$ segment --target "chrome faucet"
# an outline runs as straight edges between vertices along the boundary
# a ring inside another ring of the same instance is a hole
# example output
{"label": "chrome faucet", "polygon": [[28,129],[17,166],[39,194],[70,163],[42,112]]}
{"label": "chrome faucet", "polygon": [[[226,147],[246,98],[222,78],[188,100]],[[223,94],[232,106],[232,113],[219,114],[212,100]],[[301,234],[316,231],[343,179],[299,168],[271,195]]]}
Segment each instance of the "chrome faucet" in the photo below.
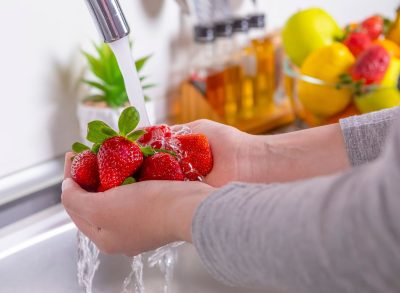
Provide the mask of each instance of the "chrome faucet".
{"label": "chrome faucet", "polygon": [[122,10],[118,1],[119,0],[85,0],[87,4],[99,31],[104,40],[105,43],[110,43],[121,39],[125,37],[130,34],[130,29]]}

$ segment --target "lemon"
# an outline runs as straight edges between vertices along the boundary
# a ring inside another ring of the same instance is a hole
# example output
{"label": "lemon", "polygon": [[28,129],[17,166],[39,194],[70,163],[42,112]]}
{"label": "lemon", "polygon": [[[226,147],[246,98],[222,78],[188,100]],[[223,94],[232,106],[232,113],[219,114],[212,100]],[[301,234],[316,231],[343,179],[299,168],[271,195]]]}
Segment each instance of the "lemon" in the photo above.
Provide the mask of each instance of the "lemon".
{"label": "lemon", "polygon": [[390,64],[385,76],[378,89],[370,93],[359,96],[355,98],[355,103],[357,107],[361,113],[367,113],[377,111],[388,108],[394,107],[400,105],[400,92],[398,88],[398,84],[400,73],[400,60],[396,58],[392,57]]}
{"label": "lemon", "polygon": [[341,43],[335,42],[334,43],[316,50],[308,56],[301,68],[301,74],[313,77],[328,83],[330,85],[320,85],[304,81],[300,81],[298,91],[299,98],[304,108],[316,116],[323,118],[330,117],[343,111],[350,103],[352,99],[352,91],[347,88],[338,89],[334,86],[339,82],[339,76],[344,73],[348,72],[349,68],[355,63],[355,59],[353,55],[346,46]]}

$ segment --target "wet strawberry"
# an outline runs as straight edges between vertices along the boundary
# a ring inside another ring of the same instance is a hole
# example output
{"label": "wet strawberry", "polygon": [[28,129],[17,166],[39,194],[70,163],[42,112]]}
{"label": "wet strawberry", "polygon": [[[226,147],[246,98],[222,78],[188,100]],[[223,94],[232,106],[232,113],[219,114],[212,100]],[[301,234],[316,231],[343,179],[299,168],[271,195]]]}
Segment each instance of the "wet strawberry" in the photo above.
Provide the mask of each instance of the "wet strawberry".
{"label": "wet strawberry", "polygon": [[75,181],[77,183],[84,189],[88,191],[96,191],[99,185],[99,177],[98,162],[96,154],[89,150],[85,150],[74,157],[71,167],[71,173],[72,177]]}
{"label": "wet strawberry", "polygon": [[358,56],[370,46],[371,46],[371,39],[368,34],[367,34],[363,32],[351,32],[344,41],[343,43],[347,46],[354,56],[356,57]]}
{"label": "wet strawberry", "polygon": [[370,47],[361,54],[358,58],[355,64],[350,71],[351,76],[354,81],[363,81],[366,85],[373,84],[378,84],[382,81],[389,66],[390,60],[391,58],[389,53],[381,45],[375,45]]}
{"label": "wet strawberry", "polygon": [[179,163],[175,157],[169,154],[165,153],[158,153],[154,155],[145,159],[141,169],[139,177],[139,181],[158,180],[184,181],[185,177],[179,164]]}
{"label": "wet strawberry", "polygon": [[180,163],[183,171],[188,180],[196,181],[199,180],[199,177],[208,175],[211,171],[213,167],[213,158],[211,148],[209,144],[208,140],[206,136],[201,134],[190,134],[186,135],[179,135],[175,137],[179,141],[179,145],[180,153],[179,151]]}
{"label": "wet strawberry", "polygon": [[367,33],[372,40],[376,40],[384,31],[384,19],[380,16],[376,15],[371,17],[370,17],[363,21],[361,24],[362,29]]}
{"label": "wet strawberry", "polygon": [[139,143],[143,146],[150,146],[154,148],[159,149],[165,148],[165,143],[166,139],[171,138],[172,134],[171,128],[169,126],[165,125],[157,125],[159,126],[154,126],[145,128],[146,133],[142,137],[138,139],[138,143]]}
{"label": "wet strawberry", "polygon": [[122,136],[117,136],[106,140],[99,149],[98,157],[100,178],[101,186],[99,190],[107,190],[122,185],[124,181],[138,170],[143,162],[143,155],[139,146],[135,143]]}

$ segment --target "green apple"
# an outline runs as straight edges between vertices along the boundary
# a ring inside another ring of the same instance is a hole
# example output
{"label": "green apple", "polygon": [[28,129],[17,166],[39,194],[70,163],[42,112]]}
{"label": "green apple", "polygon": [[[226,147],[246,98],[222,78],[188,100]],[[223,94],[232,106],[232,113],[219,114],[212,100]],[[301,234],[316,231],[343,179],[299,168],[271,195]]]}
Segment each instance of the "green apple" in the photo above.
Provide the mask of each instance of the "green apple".
{"label": "green apple", "polygon": [[362,95],[355,98],[355,103],[357,107],[361,113],[367,113],[381,110],[383,109],[395,107],[400,105],[400,91],[398,87],[399,78],[400,74],[400,60],[396,58],[392,57],[389,67],[386,73],[384,78],[378,88],[374,91],[367,94]]}
{"label": "green apple", "polygon": [[282,36],[284,49],[289,58],[298,66],[301,66],[303,62],[310,53],[317,49],[331,44],[335,41],[343,37],[344,33],[332,16],[325,11],[319,8],[311,8],[298,12],[289,18],[284,27],[282,32]]}

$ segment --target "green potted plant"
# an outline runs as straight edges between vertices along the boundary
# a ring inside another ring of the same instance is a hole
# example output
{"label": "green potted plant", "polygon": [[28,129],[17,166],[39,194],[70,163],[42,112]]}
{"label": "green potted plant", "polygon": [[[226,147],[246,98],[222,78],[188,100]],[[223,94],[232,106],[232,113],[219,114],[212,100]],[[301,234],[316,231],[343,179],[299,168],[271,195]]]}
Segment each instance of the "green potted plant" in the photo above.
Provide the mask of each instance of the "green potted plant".
{"label": "green potted plant", "polygon": [[[129,105],[128,97],[126,92],[124,80],[113,52],[107,44],[98,45],[94,44],[95,54],[91,54],[84,51],[83,53],[88,63],[90,73],[81,81],[88,86],[89,94],[78,104],[78,117],[82,134],[86,134],[88,122],[95,120],[101,120],[113,127],[118,127],[118,119],[124,108]],[[143,84],[145,77],[140,74],[151,55],[139,59],[135,62],[137,70],[139,74],[143,90],[151,88],[155,86],[154,84]],[[155,118],[154,107],[147,107],[150,118],[154,123]],[[146,101],[150,101],[149,97],[145,96]]]}

